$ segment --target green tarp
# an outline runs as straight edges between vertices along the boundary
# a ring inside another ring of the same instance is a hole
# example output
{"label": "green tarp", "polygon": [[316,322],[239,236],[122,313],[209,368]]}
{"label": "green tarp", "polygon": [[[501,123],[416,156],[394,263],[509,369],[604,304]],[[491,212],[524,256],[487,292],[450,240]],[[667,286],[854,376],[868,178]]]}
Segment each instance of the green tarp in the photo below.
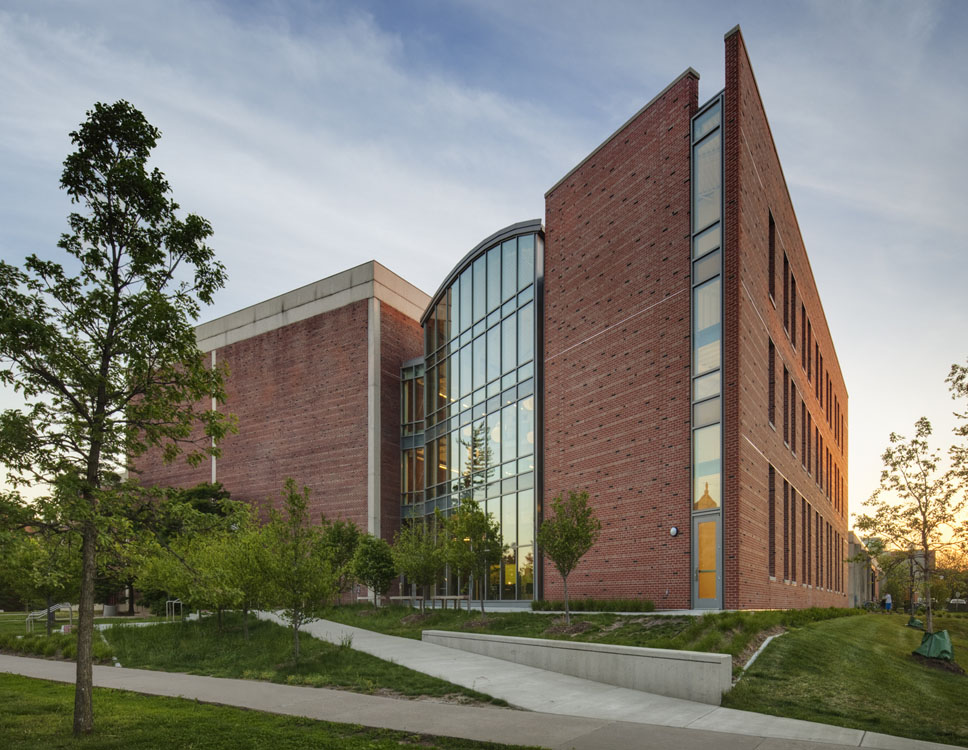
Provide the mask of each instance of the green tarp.
{"label": "green tarp", "polygon": [[921,644],[913,653],[929,658],[942,659],[948,661],[953,661],[953,649],[951,639],[947,630],[943,630],[935,633],[925,633]]}
{"label": "green tarp", "polygon": [[913,616],[912,615],[906,625],[909,627],[921,630],[924,630],[924,623],[920,620]]}

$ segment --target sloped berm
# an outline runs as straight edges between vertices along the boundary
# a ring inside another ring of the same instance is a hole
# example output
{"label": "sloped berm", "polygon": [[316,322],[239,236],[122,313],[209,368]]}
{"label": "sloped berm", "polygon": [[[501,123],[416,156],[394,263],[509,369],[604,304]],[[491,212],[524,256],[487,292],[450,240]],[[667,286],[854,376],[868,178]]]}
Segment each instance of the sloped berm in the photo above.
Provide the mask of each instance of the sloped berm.
{"label": "sloped berm", "polygon": [[422,632],[422,640],[439,645],[625,688],[720,706],[722,694],[731,687],[732,663],[730,655],[722,654],[556,640],[432,630]]}

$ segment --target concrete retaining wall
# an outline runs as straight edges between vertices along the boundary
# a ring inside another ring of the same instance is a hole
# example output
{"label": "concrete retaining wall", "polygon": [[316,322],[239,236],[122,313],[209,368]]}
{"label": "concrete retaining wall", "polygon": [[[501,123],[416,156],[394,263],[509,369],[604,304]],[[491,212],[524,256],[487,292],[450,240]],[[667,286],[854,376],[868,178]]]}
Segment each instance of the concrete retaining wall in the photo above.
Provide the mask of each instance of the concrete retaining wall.
{"label": "concrete retaining wall", "polygon": [[731,659],[730,655],[566,641],[428,630],[423,632],[422,639],[431,643],[608,684],[720,706],[722,693],[731,687]]}

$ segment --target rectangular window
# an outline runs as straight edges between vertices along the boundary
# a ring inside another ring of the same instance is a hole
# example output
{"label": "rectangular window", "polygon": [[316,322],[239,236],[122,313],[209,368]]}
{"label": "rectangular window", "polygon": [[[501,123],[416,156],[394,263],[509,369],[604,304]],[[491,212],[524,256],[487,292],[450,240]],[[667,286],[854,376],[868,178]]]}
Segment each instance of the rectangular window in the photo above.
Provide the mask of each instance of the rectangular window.
{"label": "rectangular window", "polygon": [[795,278],[791,272],[790,283],[790,326],[791,342],[795,350],[797,346],[797,290]]}
{"label": "rectangular window", "polygon": [[808,382],[813,381],[812,369],[811,371],[812,365],[812,325],[808,320],[806,324],[807,328],[807,342],[805,347],[806,351],[807,361],[806,371],[807,371]]}
{"label": "rectangular window", "polygon": [[713,424],[693,431],[693,509],[697,511],[714,509],[721,506],[721,424]]}
{"label": "rectangular window", "polygon": [[791,486],[790,495],[790,535],[789,539],[790,549],[790,581],[797,581],[797,557],[796,553],[797,549],[797,493]]}
{"label": "rectangular window", "polygon": [[721,346],[721,280],[717,278],[694,289],[693,332],[693,375],[698,375],[720,368]]}
{"label": "rectangular window", "polygon": [[806,468],[808,459],[807,456],[807,437],[808,431],[807,426],[806,407],[805,402],[801,399],[800,403],[801,417],[800,451],[801,455],[801,463],[804,468]]}
{"label": "rectangular window", "polygon": [[807,426],[806,433],[807,444],[806,457],[806,463],[805,463],[808,473],[812,473],[812,416],[808,411],[806,421]]}
{"label": "rectangular window", "polygon": [[808,523],[808,517],[807,504],[805,498],[801,496],[801,542],[800,546],[801,552],[801,564],[802,578],[801,583],[807,584],[809,575],[808,558],[808,552],[809,546],[807,529]]}
{"label": "rectangular window", "polygon": [[807,354],[808,350],[807,333],[807,323],[805,307],[801,304],[801,367],[805,372],[807,369]]}
{"label": "rectangular window", "polygon": [[720,219],[722,199],[721,132],[721,131],[708,137],[694,148],[694,168],[695,172],[694,183],[693,231],[697,232]]}
{"label": "rectangular window", "polygon": [[821,544],[822,530],[819,511],[815,511],[815,572],[815,583],[818,588],[822,586],[822,577]]}
{"label": "rectangular window", "polygon": [[783,321],[784,329],[789,332],[790,328],[789,311],[790,313],[790,271],[788,258],[784,252],[784,290],[783,313]]}
{"label": "rectangular window", "polygon": [[790,383],[791,399],[789,419],[790,419],[790,440],[791,452],[796,455],[797,433],[797,427],[796,422],[798,397],[794,382],[791,376]]}
{"label": "rectangular window", "polygon": [[785,479],[783,482],[783,570],[784,580],[789,580],[789,538],[788,534],[789,522],[789,496],[790,488],[788,483]]}
{"label": "rectangular window", "polygon": [[783,374],[783,413],[784,419],[783,434],[784,442],[788,447],[790,443],[790,422],[789,418],[790,410],[790,381],[787,368],[784,365]]}
{"label": "rectangular window", "polygon": [[775,425],[775,404],[776,400],[775,389],[775,344],[770,339],[768,353],[768,400],[767,404],[768,410],[768,420],[771,425]]}
{"label": "rectangular window", "polygon": [[774,466],[770,465],[768,472],[768,573],[770,577],[775,578],[776,574],[776,506],[775,488],[776,480],[776,474]]}
{"label": "rectangular window", "polygon": [[768,236],[768,289],[770,298],[775,301],[776,297],[775,288],[776,264],[775,237],[775,224],[772,212],[769,213]]}
{"label": "rectangular window", "polygon": [[807,583],[812,585],[814,581],[812,555],[813,515],[812,507],[807,503],[806,517],[807,535],[806,543],[807,559],[806,569],[807,571]]}

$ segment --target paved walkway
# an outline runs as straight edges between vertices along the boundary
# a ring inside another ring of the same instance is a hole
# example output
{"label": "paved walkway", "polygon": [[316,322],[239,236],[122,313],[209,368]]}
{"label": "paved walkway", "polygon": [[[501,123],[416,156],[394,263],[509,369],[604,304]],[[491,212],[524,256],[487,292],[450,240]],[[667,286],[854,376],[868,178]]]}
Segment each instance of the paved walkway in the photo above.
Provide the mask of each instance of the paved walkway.
{"label": "paved walkway", "polygon": [[[332,690],[144,670],[95,666],[94,685],[156,695],[179,697],[282,714],[428,734],[573,750],[642,750],[708,748],[731,750],[828,749],[854,747],[924,750],[948,746],[727,709],[618,688],[417,641],[378,634],[321,620],[305,628],[312,635],[337,642],[351,634],[354,648],[507,700],[526,711],[454,705],[428,700],[409,701]],[[0,671],[71,683],[76,671],[73,663],[0,655]]]}

